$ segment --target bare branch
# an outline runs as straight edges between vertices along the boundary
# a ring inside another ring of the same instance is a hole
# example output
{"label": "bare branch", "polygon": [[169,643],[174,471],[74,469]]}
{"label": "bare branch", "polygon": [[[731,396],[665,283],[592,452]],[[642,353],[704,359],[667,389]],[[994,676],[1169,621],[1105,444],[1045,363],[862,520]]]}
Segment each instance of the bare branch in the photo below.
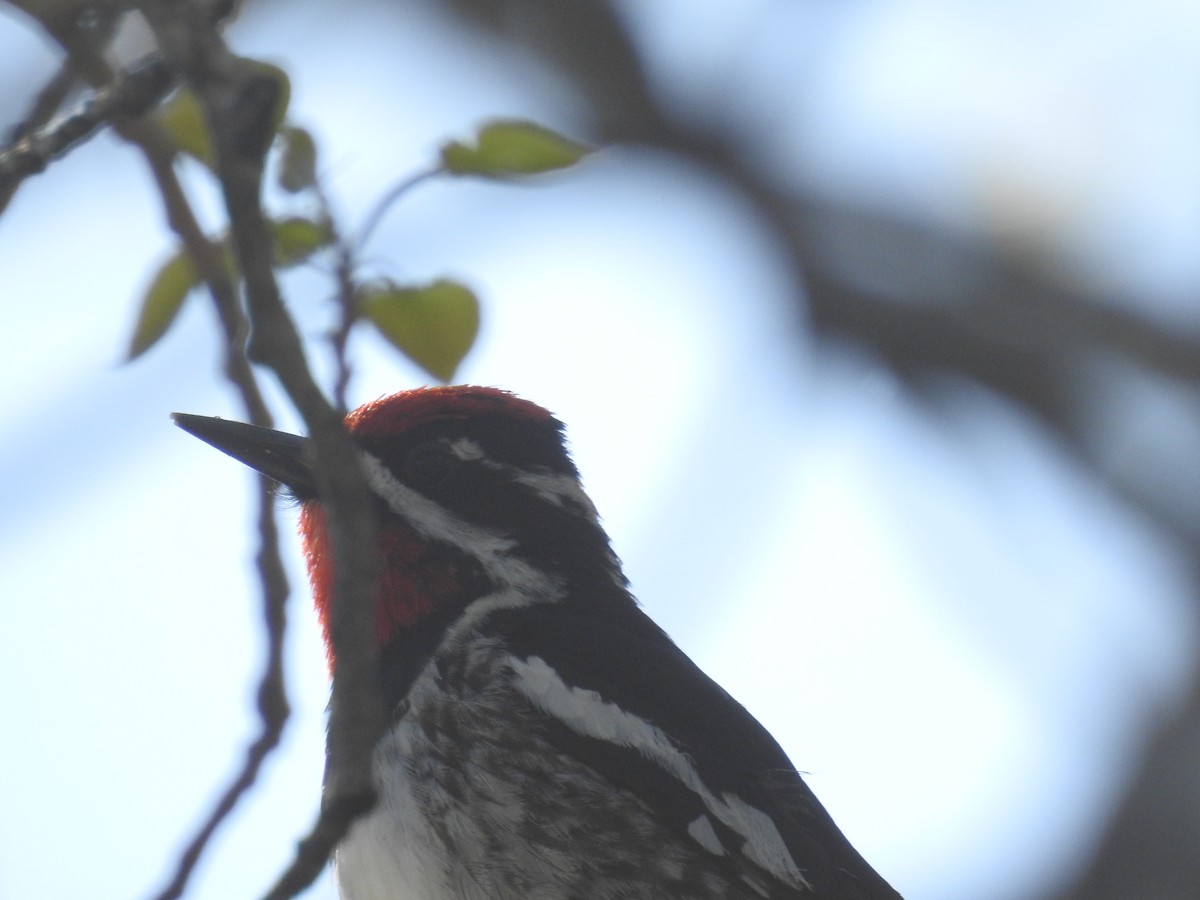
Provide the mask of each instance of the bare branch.
{"label": "bare branch", "polygon": [[278,86],[270,77],[230,53],[215,30],[184,0],[147,3],[143,9],[165,56],[200,99],[216,149],[217,168],[231,224],[231,234],[245,284],[251,327],[249,357],[272,368],[304,419],[314,443],[318,491],[326,508],[334,556],[335,586],[331,628],[335,665],[324,800],[319,820],[300,847],[297,857],[269,896],[281,898],[293,895],[316,877],[356,817],[374,805],[375,796],[370,761],[385,720],[378,690],[372,611],[377,563],[373,509],[355,448],[337,412],[325,398],[311,375],[297,332],[281,301],[273,269],[273,240],[260,200],[264,156],[273,136],[269,124]]}
{"label": "bare branch", "polygon": [[183,895],[195,867],[212,837],[248,789],[254,784],[263,763],[278,744],[290,711],[285,690],[282,653],[288,585],[281,561],[277,529],[274,514],[274,497],[270,482],[263,478],[259,495],[259,522],[260,546],[257,561],[264,588],[264,622],[268,640],[268,657],[258,690],[257,701],[261,725],[260,735],[247,747],[244,763],[232,782],[221,795],[213,810],[180,856],[170,883],[156,895],[156,900],[173,900]]}
{"label": "bare branch", "polygon": [[[226,336],[225,374],[237,389],[249,420],[269,427],[271,418],[245,354],[246,322],[238,300],[237,290],[224,264],[221,248],[205,237],[174,171],[175,148],[153,122],[134,117],[158,100],[174,80],[171,72],[157,57],[135,72],[114,76],[90,32],[52,20],[42,22],[67,50],[69,71],[78,72],[98,90],[97,98],[86,106],[88,127],[98,127],[111,118],[118,132],[142,151],[157,184],[169,225],[192,257],[211,294]],[[163,900],[181,896],[208,842],[247,790],[254,784],[263,763],[278,743],[290,712],[284,683],[282,654],[288,586],[280,555],[272,488],[264,479],[259,494],[259,540],[258,565],[263,592],[263,611],[267,637],[267,658],[257,691],[257,703],[260,713],[260,732],[246,750],[244,763],[179,858],[169,882],[157,896]]]}
{"label": "bare branch", "polygon": [[338,287],[339,321],[330,337],[337,367],[334,391],[334,404],[344,414],[347,409],[346,395],[352,373],[347,354],[347,346],[350,332],[358,317],[355,280],[356,258],[390,207],[403,195],[418,185],[441,173],[440,166],[409,176],[389,190],[370,212],[356,239],[351,243],[337,232],[328,199],[318,182],[315,188],[324,219],[331,232],[334,244],[338,249],[335,275]]}
{"label": "bare branch", "polygon": [[323,224],[328,228],[336,254],[335,274],[337,287],[338,321],[330,336],[330,343],[334,353],[336,368],[333,401],[336,409],[343,415],[348,411],[347,394],[352,371],[347,352],[347,347],[351,330],[357,318],[357,304],[355,282],[355,253],[357,248],[346,243],[337,228],[328,198],[318,182],[314,187],[320,207]]}
{"label": "bare branch", "polygon": [[54,115],[62,105],[70,91],[78,84],[78,77],[67,61],[58,70],[43,86],[35,98],[26,117],[11,128],[6,141],[10,144],[16,144],[44,126]]}
{"label": "bare branch", "polygon": [[[45,126],[24,134],[14,143],[0,152],[0,211],[4,208],[24,178],[42,172],[52,162],[114,120],[136,117],[152,107],[170,88],[172,81],[169,70],[157,58],[149,58],[135,67],[123,72],[112,83],[89,98],[76,111]],[[69,69],[63,69],[42,93],[56,93],[48,89],[58,84],[69,85],[73,79]]]}
{"label": "bare branch", "polygon": [[[290,713],[283,673],[283,642],[286,631],[286,601],[290,591],[282,563],[275,517],[275,501],[272,483],[263,478],[259,492],[259,548],[257,562],[260,578],[268,656],[257,689],[257,703],[260,715],[260,733],[246,750],[244,764],[179,859],[170,883],[157,897],[161,900],[182,896],[194,868],[215,832],[256,780],[262,764],[278,744]],[[172,165],[173,150],[154,126],[143,125],[127,129],[125,137],[136,142],[150,165],[171,226],[195,262],[210,292],[225,334],[225,374],[238,391],[248,418],[256,424],[270,426],[273,422],[245,353],[247,327],[235,286],[223,261],[221,248],[206,238],[185,196]]]}

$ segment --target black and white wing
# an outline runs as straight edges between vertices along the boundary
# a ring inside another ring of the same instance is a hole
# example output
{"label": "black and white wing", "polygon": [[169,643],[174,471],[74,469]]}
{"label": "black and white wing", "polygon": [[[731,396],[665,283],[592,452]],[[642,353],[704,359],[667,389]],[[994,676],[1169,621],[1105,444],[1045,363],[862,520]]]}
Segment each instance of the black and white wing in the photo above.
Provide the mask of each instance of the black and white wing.
{"label": "black and white wing", "polygon": [[646,616],[631,605],[619,618],[610,609],[595,615],[577,605],[511,611],[497,616],[489,625],[504,637],[531,696],[556,722],[549,737],[562,751],[582,761],[615,785],[637,795],[669,828],[691,840],[764,898],[836,898],[840,900],[897,900],[899,896],[853,848],[766,729],[735,700],[707,676]]}

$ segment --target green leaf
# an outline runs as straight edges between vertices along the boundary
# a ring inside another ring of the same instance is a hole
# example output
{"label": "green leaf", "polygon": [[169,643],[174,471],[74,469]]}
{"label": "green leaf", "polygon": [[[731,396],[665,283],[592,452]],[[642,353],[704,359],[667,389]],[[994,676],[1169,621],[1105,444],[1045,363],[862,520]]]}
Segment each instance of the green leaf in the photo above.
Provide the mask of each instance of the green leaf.
{"label": "green leaf", "polygon": [[274,257],[275,266],[288,267],[296,265],[306,260],[319,249],[332,243],[333,237],[331,231],[326,224],[301,217],[292,217],[284,219],[271,221],[271,228],[275,240]]}
{"label": "green leaf", "polygon": [[442,382],[449,382],[474,341],[479,328],[479,303],[472,291],[459,283],[442,279],[422,287],[401,287],[389,282],[365,287],[358,297],[362,312],[388,340],[419,366]]}
{"label": "green leaf", "polygon": [[164,335],[174,321],[189,292],[200,283],[199,275],[191,257],[183,250],[172,257],[161,267],[144,296],[127,355],[127,361],[132,361],[144,353]]}
{"label": "green leaf", "polygon": [[158,123],[166,132],[178,150],[195,158],[212,170],[215,164],[215,156],[206,121],[197,97],[190,89],[182,88],[158,110],[156,116]]}
{"label": "green leaf", "polygon": [[485,124],[477,133],[475,143],[449,142],[440,149],[442,164],[447,172],[457,175],[475,175],[494,178],[543,173],[571,166],[590,153],[591,149],[532,122],[513,120],[500,120]]}
{"label": "green leaf", "polygon": [[280,136],[283,142],[283,149],[278,178],[281,187],[291,193],[297,193],[314,185],[316,181],[316,150],[315,141],[307,130],[293,126],[288,126],[281,129]]}

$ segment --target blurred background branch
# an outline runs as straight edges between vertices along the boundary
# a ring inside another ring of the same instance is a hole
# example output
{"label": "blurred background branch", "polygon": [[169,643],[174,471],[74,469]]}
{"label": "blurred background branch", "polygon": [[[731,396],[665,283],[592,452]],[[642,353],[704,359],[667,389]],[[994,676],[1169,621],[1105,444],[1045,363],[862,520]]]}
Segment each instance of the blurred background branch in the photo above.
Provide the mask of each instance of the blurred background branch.
{"label": "blurred background branch", "polygon": [[[1096,369],[1122,364],[1177,383],[1200,404],[1200,337],[1170,328],[1121,304],[1121,299],[1092,294],[1020,258],[952,232],[898,216],[824,198],[799,195],[764,172],[756,162],[755,135],[723,129],[719,123],[684,121],[658,102],[617,3],[593,0],[568,6],[548,0],[510,0],[482,3],[454,0],[450,5],[476,25],[539,55],[586,98],[604,140],[642,142],[680,156],[732,184],[751,201],[793,263],[797,289],[797,328],[831,339],[859,342],[888,364],[924,402],[939,404],[938,380],[947,375],[976,381],[1035,415],[1072,449],[1079,466],[1092,469],[1191,558],[1193,599],[1200,599],[1200,510],[1193,495],[1185,505],[1145,491],[1137,473],[1111,467],[1090,423],[1092,411],[1106,404],[1112,377],[1096,376]],[[1143,757],[1088,868],[1055,896],[1063,900],[1122,900],[1137,896],[1182,900],[1200,895],[1200,872],[1194,854],[1200,835],[1200,680],[1195,680],[1182,703],[1145,740]]]}

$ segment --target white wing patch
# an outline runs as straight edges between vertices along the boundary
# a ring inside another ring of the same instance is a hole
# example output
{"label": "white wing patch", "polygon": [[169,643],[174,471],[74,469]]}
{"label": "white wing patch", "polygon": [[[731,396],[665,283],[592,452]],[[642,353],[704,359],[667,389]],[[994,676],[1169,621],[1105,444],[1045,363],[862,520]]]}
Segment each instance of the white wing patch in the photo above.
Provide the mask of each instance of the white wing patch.
{"label": "white wing patch", "polygon": [[[726,793],[718,797],[705,785],[690,758],[675,746],[670,737],[655,725],[606,701],[595,691],[568,686],[542,658],[534,656],[526,660],[513,659],[511,665],[516,675],[515,685],[539,708],[557,718],[579,734],[635,749],[695,793],[714,817],[744,838],[742,854],[784,883],[800,890],[811,890],[811,886],[799,871],[774,823],[768,815],[735,795]],[[709,842],[720,843],[710,821],[697,819],[689,825],[688,832],[706,851],[715,852]]]}
{"label": "white wing patch", "polygon": [[722,856],[726,854],[726,850],[721,843],[707,815],[701,815],[689,823],[687,830],[690,836],[695,840],[705,849],[717,856]]}

